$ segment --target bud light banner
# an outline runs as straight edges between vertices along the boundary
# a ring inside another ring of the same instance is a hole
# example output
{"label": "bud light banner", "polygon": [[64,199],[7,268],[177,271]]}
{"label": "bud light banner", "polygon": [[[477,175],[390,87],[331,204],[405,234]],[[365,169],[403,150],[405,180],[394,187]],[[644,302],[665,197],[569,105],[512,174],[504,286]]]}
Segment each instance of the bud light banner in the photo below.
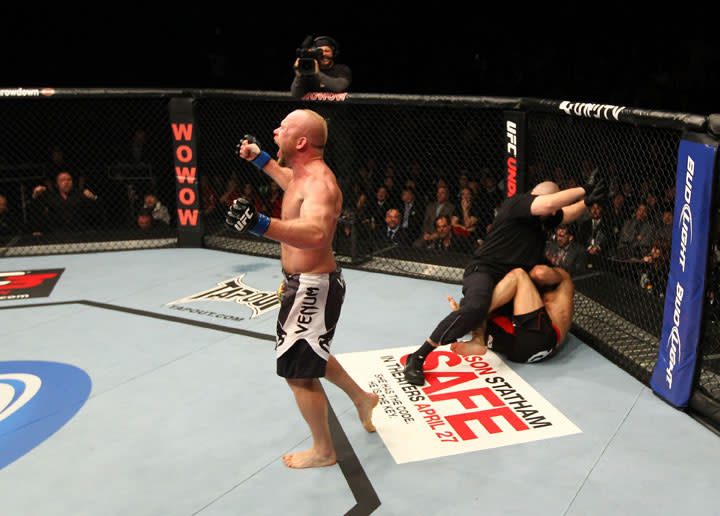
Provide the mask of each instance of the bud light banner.
{"label": "bud light banner", "polygon": [[654,391],[672,405],[678,407],[687,407],[695,378],[696,362],[703,310],[714,170],[717,142],[710,143],[682,140],[679,144],[671,260],[665,302],[663,324],[659,348],[659,354],[650,382]]}

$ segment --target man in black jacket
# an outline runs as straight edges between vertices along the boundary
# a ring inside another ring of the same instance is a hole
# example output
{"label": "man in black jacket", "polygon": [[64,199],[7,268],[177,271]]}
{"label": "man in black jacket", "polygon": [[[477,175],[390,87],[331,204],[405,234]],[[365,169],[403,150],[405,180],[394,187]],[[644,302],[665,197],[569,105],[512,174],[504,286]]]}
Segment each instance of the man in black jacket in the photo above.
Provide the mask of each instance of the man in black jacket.
{"label": "man in black jacket", "polygon": [[547,233],[563,223],[568,224],[577,220],[601,196],[605,195],[604,182],[594,172],[583,186],[560,190],[556,183],[544,182],[536,185],[531,192],[516,195],[506,200],[500,208],[487,237],[474,253],[464,271],[462,297],[458,311],[453,311],[440,322],[421,346],[407,357],[404,373],[408,383],[422,386],[425,382],[423,368],[425,358],[438,346],[454,342],[478,327],[488,315],[495,286],[507,273],[518,267],[529,272],[534,266],[545,262],[544,253]]}
{"label": "man in black jacket", "polygon": [[69,172],[61,172],[56,175],[55,189],[49,189],[44,185],[37,185],[32,192],[33,232],[37,234],[73,231],[86,229],[99,220],[97,201],[98,197],[88,188],[79,189],[74,186],[73,177]]}
{"label": "man in black jacket", "polygon": [[335,63],[339,52],[339,46],[336,40],[328,36],[320,36],[313,39],[310,48],[322,51],[322,55],[317,58],[307,57],[297,57],[294,66],[295,76],[291,85],[291,92],[294,97],[299,98],[310,92],[347,92],[352,80],[352,71],[348,65]]}
{"label": "man in black jacket", "polygon": [[385,223],[378,223],[375,229],[375,249],[381,249],[395,245],[399,245],[404,246],[409,245],[410,241],[407,229],[401,226],[401,216],[398,208],[391,208],[386,211]]}

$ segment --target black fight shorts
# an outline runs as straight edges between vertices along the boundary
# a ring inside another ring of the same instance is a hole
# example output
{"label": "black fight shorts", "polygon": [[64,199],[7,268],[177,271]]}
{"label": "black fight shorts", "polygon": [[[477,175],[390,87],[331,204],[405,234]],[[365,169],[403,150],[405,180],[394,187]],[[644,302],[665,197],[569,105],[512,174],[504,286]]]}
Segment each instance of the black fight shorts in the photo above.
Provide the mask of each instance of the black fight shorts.
{"label": "black fight shorts", "polygon": [[285,274],[285,279],[278,292],[281,298],[281,304],[277,322],[276,353],[277,375],[287,378],[315,378],[324,377],[330,348],[345,296],[345,284],[340,268],[331,273],[317,274]]}
{"label": "black fight shorts", "polygon": [[514,315],[509,318],[503,315],[494,315],[488,322],[488,347],[505,356],[511,361],[525,363],[538,362],[555,354],[560,340],[560,332],[552,323],[544,308],[522,315]]}

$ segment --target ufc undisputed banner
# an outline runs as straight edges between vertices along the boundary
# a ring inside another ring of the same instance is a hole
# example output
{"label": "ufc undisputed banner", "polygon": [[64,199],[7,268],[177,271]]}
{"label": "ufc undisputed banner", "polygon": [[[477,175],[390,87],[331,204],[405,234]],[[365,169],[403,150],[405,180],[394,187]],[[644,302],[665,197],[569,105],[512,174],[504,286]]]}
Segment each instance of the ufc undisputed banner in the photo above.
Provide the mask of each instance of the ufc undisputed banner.
{"label": "ufc undisputed banner", "polygon": [[713,178],[718,144],[683,140],[679,144],[671,259],[658,358],[651,377],[651,386],[657,394],[676,407],[687,407],[695,378],[697,351],[704,305]]}
{"label": "ufc undisputed banner", "polygon": [[380,401],[372,417],[378,432],[397,464],[441,457],[579,433],[582,431],[549,403],[490,350],[483,356],[460,356],[450,351],[435,350],[425,360],[426,384],[422,387],[409,384],[405,379],[403,370],[406,358],[415,348],[397,348],[336,355],[337,359],[360,386],[379,395]]}
{"label": "ufc undisputed banner", "polygon": [[517,111],[505,111],[506,144],[506,197],[512,197],[517,193],[523,193],[526,189],[526,172],[525,168],[527,115],[523,112]]}

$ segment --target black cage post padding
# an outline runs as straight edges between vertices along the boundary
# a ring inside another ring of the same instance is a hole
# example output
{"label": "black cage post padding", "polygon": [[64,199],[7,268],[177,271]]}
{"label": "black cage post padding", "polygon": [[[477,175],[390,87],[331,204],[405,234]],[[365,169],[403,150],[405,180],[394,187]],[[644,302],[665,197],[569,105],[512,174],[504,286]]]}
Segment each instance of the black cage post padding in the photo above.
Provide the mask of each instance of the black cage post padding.
{"label": "black cage post padding", "polygon": [[183,247],[201,247],[204,230],[204,223],[201,211],[199,180],[197,173],[197,163],[196,128],[194,110],[194,100],[190,97],[174,97],[169,100],[170,126],[173,142],[175,179],[176,183],[176,195],[178,238],[178,246]]}

